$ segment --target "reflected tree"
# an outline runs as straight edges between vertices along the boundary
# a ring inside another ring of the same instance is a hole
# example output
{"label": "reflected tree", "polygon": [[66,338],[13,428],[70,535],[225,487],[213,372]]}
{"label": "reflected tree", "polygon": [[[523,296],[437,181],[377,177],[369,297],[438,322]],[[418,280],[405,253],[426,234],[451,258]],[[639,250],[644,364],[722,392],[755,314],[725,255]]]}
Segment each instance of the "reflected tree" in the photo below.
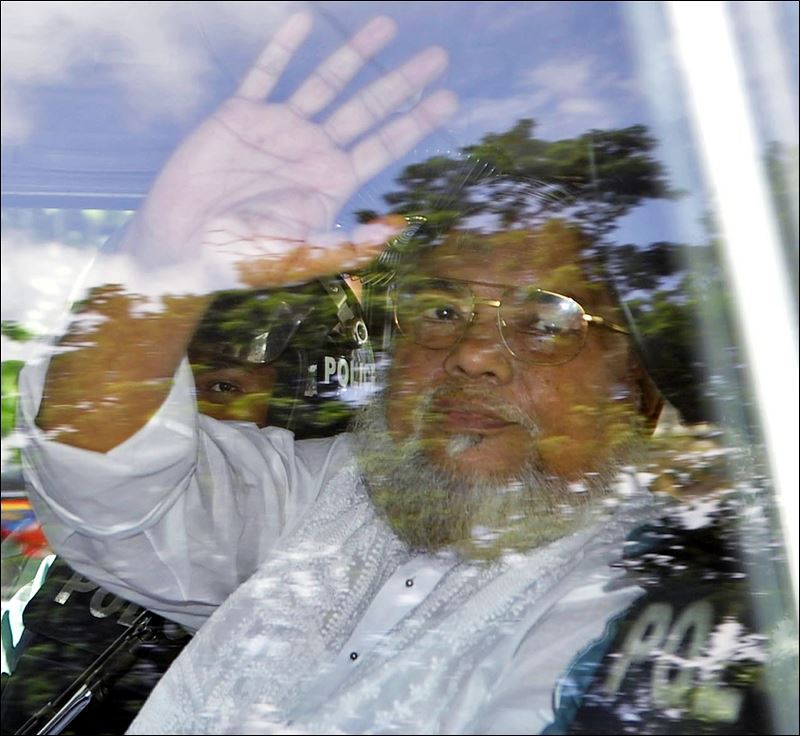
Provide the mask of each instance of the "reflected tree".
{"label": "reflected tree", "polygon": [[[438,156],[407,166],[396,179],[397,188],[383,196],[390,212],[423,217],[424,225],[414,224],[412,237],[390,243],[382,259],[362,276],[371,296],[368,311],[371,333],[379,335],[391,328],[391,315],[384,300],[384,288],[408,241],[419,247],[435,244],[453,229],[486,232],[501,230],[534,230],[553,217],[567,220],[584,234],[586,259],[605,273],[628,308],[635,324],[638,345],[661,390],[688,422],[717,421],[742,425],[741,397],[747,395],[730,315],[731,305],[718,264],[719,236],[712,222],[706,222],[709,238],[705,244],[685,244],[663,241],[644,243],[619,243],[612,236],[622,217],[649,200],[677,198],[681,193],[670,186],[663,164],[655,157],[656,140],[642,124],[607,130],[591,130],[572,138],[550,141],[538,136],[535,120],[521,119],[504,132],[490,133],[451,156]],[[767,158],[774,171],[784,171],[787,152],[771,146]],[[361,210],[355,214],[364,223],[381,214],[374,210]],[[779,184],[786,178],[771,176]]]}
{"label": "reflected tree", "polygon": [[522,119],[504,133],[488,133],[476,144],[462,148],[459,156],[437,156],[407,167],[397,179],[398,189],[384,196],[393,213],[424,215],[428,220],[423,236],[434,240],[437,234],[458,227],[499,227],[505,229],[530,229],[555,216],[570,218],[593,243],[611,232],[619,219],[644,200],[673,197],[678,194],[669,187],[663,166],[653,155],[656,142],[644,126],[638,125],[620,129],[590,131],[574,138],[550,141],[537,137],[535,120]]}

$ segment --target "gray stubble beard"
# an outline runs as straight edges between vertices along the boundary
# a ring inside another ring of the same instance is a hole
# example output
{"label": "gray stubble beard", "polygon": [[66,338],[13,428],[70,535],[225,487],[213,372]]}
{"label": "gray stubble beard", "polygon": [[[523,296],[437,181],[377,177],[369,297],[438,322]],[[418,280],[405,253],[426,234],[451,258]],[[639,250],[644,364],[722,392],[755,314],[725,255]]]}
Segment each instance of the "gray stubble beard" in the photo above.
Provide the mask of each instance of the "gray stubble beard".
{"label": "gray stubble beard", "polygon": [[[609,498],[619,470],[636,452],[634,442],[598,470],[573,483],[543,472],[536,453],[538,427],[515,407],[501,407],[503,414],[522,426],[531,435],[531,452],[515,478],[501,480],[460,474],[434,463],[426,453],[423,435],[426,414],[438,392],[432,391],[419,400],[414,417],[414,430],[411,436],[400,441],[393,440],[387,427],[384,396],[374,401],[358,416],[353,428],[356,450],[369,493],[379,512],[396,534],[415,550],[429,552],[451,547],[464,557],[474,559],[495,559],[505,553],[525,551],[562,537],[587,522],[602,509],[603,501]],[[445,445],[445,454],[452,459],[477,445],[484,439],[479,433],[452,434]]]}

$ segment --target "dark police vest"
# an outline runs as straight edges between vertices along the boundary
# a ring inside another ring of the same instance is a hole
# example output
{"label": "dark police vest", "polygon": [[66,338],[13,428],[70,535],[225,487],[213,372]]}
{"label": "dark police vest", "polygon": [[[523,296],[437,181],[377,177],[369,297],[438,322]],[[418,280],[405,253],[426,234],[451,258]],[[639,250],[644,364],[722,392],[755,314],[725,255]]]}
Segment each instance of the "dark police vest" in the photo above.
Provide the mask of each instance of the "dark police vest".
{"label": "dark police vest", "polygon": [[696,515],[677,513],[640,529],[630,537],[622,564],[637,581],[645,593],[606,626],[605,635],[578,656],[562,679],[555,697],[556,720],[543,733],[551,734],[763,734],[785,733],[786,724],[797,723],[797,660],[791,646],[791,622],[782,618],[789,607],[782,597],[789,590],[788,581],[775,578],[776,558],[780,553],[764,523],[760,531],[752,525],[742,533],[742,515],[748,512],[742,503],[730,497],[699,512],[706,517],[698,527]]}
{"label": "dark police vest", "polygon": [[[46,707],[72,686],[88,679],[90,693],[76,703],[78,713],[60,732],[64,734],[121,734],[125,731],[162,675],[190,639],[190,634],[180,626],[106,591],[74,571],[66,562],[57,557],[52,565],[43,586],[27,604],[23,616],[25,631],[18,647],[22,652],[11,677],[5,680],[2,697],[2,734],[14,734],[28,722],[27,732],[36,732],[54,713]],[[40,713],[36,726],[29,720]]]}

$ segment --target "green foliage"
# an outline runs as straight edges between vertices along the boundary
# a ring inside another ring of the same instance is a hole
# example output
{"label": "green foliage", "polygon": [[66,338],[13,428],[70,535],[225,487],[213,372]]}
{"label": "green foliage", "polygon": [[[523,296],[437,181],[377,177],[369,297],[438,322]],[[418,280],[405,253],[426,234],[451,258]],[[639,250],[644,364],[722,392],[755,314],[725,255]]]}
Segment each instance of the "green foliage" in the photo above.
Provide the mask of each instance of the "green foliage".
{"label": "green foliage", "polygon": [[[646,245],[632,244],[604,244],[593,252],[600,257],[604,271],[612,280],[621,296],[633,293],[643,294],[652,293],[665,288],[669,278],[686,271],[688,258],[686,245],[663,241],[657,241]],[[708,262],[708,248],[691,246],[697,257],[702,250],[702,261]]]}
{"label": "green foliage", "polygon": [[708,259],[708,269],[691,270],[685,257],[671,284],[640,291],[638,296],[627,301],[637,332],[637,342],[645,360],[649,372],[666,398],[679,409],[685,421],[691,423],[712,421],[721,425],[741,427],[746,418],[746,391],[740,356],[732,337],[730,297],[720,279],[707,276],[713,257],[710,247],[695,246],[691,248],[694,268]]}
{"label": "green foliage", "polygon": [[1,390],[0,407],[1,426],[0,436],[6,437],[14,428],[18,394],[18,376],[24,364],[21,360],[2,361],[0,379]]}
{"label": "green foliage", "polygon": [[[642,125],[606,131],[594,130],[572,139],[549,141],[535,137],[535,121],[523,118],[504,133],[485,135],[479,143],[462,148],[460,157],[435,156],[423,162],[406,167],[397,180],[399,189],[384,196],[394,213],[421,213],[429,219],[423,236],[430,240],[453,227],[462,227],[477,215],[490,216],[498,227],[531,229],[553,216],[569,217],[593,242],[610,232],[618,219],[645,199],[672,197],[677,194],[668,187],[663,167],[652,155],[656,141]],[[480,224],[485,228],[488,220],[484,216]]]}
{"label": "green foliage", "polygon": [[798,244],[800,240],[798,229],[798,201],[800,193],[800,185],[798,174],[800,159],[800,149],[797,145],[789,146],[774,141],[766,148],[765,163],[767,179],[771,193],[777,227],[787,263],[787,275],[793,288],[796,307],[798,295]]}
{"label": "green foliage", "polygon": [[19,342],[25,342],[32,339],[36,336],[17,322],[10,320],[3,320],[0,324],[0,333],[4,336]]}

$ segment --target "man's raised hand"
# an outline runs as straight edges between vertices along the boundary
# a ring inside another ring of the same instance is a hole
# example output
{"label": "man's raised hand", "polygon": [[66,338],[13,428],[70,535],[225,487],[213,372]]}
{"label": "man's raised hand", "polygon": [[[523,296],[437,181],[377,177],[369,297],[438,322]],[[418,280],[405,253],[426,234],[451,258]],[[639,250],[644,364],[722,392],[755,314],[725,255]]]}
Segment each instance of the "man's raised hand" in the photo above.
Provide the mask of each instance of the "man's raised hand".
{"label": "man's raised hand", "polygon": [[446,67],[445,51],[431,46],[337,105],[342,91],[366,63],[391,40],[395,32],[395,22],[383,16],[372,20],[320,65],[286,102],[270,103],[267,99],[285,68],[312,28],[310,15],[303,13],[291,16],[276,33],[242,81],[233,97],[225,102],[184,141],[161,172],[126,238],[126,250],[135,251],[145,263],[156,264],[208,258],[230,270],[241,284],[253,287],[277,286],[363,265],[403,223],[397,218],[365,226],[348,235],[332,232],[342,206],[365,182],[398,159],[446,120],[457,107],[453,93],[441,90],[422,99],[408,112],[389,117],[404,103],[417,97]]}

